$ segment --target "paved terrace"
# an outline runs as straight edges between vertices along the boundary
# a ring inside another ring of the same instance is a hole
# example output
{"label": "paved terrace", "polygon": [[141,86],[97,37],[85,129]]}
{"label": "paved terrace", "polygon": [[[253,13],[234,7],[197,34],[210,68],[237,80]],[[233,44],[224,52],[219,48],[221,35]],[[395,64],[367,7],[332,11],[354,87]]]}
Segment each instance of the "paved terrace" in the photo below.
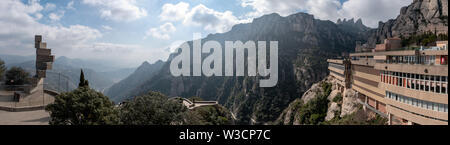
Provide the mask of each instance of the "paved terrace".
{"label": "paved terrace", "polygon": [[50,117],[49,113],[44,111],[45,110],[28,111],[24,112],[11,112],[0,110],[0,125],[48,125],[50,118]]}

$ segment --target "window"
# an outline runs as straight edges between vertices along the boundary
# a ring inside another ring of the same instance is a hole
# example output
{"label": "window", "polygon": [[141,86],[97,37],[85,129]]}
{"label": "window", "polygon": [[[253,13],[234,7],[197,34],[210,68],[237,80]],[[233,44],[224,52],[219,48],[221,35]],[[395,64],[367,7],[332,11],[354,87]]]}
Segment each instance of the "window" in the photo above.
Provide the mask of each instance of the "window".
{"label": "window", "polygon": [[434,88],[435,82],[431,82],[430,86],[430,90],[431,92],[435,92],[435,86]]}
{"label": "window", "polygon": [[443,112],[444,112],[444,104],[439,104],[439,106],[438,111]]}
{"label": "window", "polygon": [[439,104],[437,103],[433,103],[433,111],[439,111],[439,110],[438,107],[439,109]]}
{"label": "window", "polygon": [[444,86],[442,86],[441,94],[442,92],[442,94],[446,94],[447,92],[447,88]]}

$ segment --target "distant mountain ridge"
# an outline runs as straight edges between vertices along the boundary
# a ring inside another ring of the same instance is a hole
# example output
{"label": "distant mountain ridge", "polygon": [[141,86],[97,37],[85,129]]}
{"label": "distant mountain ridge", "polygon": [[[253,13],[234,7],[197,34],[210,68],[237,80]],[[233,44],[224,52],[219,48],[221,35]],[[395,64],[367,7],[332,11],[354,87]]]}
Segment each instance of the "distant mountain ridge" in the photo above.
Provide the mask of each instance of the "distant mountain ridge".
{"label": "distant mountain ridge", "polygon": [[[97,67],[96,70],[90,68],[97,66],[89,61],[78,59],[72,59],[62,56],[56,59],[53,65],[53,69],[48,71],[45,81],[47,89],[50,89],[58,91],[62,91],[71,90],[75,89],[78,85],[80,73],[80,69],[83,69],[86,76],[90,83],[91,87],[99,91],[103,92],[113,84],[115,80],[120,80],[131,74],[134,69],[133,68],[125,69],[121,69],[112,71],[98,72],[103,70],[100,68],[107,68],[107,66],[102,67],[103,66],[97,65],[101,67]],[[35,56],[26,56],[4,55],[0,55],[0,59],[5,60],[7,67],[15,66],[24,68],[24,69],[34,75],[35,63]],[[59,74],[62,74],[60,78]],[[87,68],[87,66],[91,66]],[[66,75],[68,78],[67,80]]]}
{"label": "distant mountain ridge", "polygon": [[146,61],[139,66],[134,72],[124,79],[117,83],[113,85],[106,91],[106,95],[110,97],[113,101],[120,102],[127,98],[131,91],[133,91],[143,83],[148,80],[149,80],[161,69],[164,64],[164,62],[160,60],[156,62],[152,64],[151,64]]}

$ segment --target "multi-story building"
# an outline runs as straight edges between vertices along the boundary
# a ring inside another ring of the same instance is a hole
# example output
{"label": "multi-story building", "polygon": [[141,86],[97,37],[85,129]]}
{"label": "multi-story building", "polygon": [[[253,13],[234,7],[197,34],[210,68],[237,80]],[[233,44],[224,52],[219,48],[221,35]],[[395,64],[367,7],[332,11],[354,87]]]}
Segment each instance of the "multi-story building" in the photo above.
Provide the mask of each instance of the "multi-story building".
{"label": "multi-story building", "polygon": [[410,50],[398,48],[399,42],[397,38],[384,41],[391,43],[378,45],[376,50],[369,52],[362,52],[349,54],[350,58],[344,60],[328,59],[330,74],[339,80],[342,88],[350,88],[358,92],[359,100],[364,106],[389,119],[389,124],[407,124],[412,125],[416,124],[427,125],[448,125],[448,45],[448,41],[437,41],[435,47],[425,48]]}

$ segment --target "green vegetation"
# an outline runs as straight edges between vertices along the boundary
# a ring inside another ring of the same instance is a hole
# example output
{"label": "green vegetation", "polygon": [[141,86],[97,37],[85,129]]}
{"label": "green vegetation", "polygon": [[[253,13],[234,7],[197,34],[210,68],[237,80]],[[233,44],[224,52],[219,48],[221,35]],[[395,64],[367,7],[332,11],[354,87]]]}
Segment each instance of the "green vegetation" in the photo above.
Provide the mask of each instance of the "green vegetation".
{"label": "green vegetation", "polygon": [[136,97],[132,100],[125,102],[122,106],[116,107],[114,105],[109,99],[101,93],[89,88],[88,86],[82,86],[72,92],[64,93],[55,97],[55,102],[46,107],[46,111],[50,112],[51,119],[50,124],[53,125],[117,125],[121,124],[128,125],[226,125],[233,124],[231,117],[227,109],[219,105],[217,106],[209,106],[199,107],[189,111],[180,101],[183,100],[169,100],[169,98],[163,94],[155,92],[150,92],[145,95]]}
{"label": "green vegetation", "polygon": [[196,108],[186,113],[185,118],[187,118],[185,124],[196,125],[229,125],[233,124],[230,118],[231,118],[230,114],[227,110],[227,109],[221,106],[206,106],[202,107]]}
{"label": "green vegetation", "polygon": [[88,80],[85,80],[84,73],[82,69],[81,68],[80,78],[79,87],[88,87],[89,85],[89,84]]}
{"label": "green vegetation", "polygon": [[109,101],[108,97],[88,87],[80,87],[75,90],[71,92],[61,94],[55,97],[55,102],[49,105],[45,108],[50,114],[51,119],[49,124],[54,125],[110,125],[119,124],[118,112],[111,101]]}
{"label": "green vegetation", "polygon": [[405,47],[410,47],[411,45],[420,46],[428,46],[432,44],[437,41],[441,41],[448,40],[448,35],[446,34],[442,34],[436,35],[436,34],[431,32],[427,32],[427,33],[415,35],[410,36],[406,38],[404,36],[400,36],[400,37],[402,40],[402,46]]}
{"label": "green vegetation", "polygon": [[168,97],[163,94],[155,92],[150,92],[147,94],[142,96],[138,96],[134,98],[134,100],[125,103],[120,109],[120,118],[123,124],[130,125],[164,125],[179,124],[183,124],[183,116],[187,109],[180,103],[174,100],[168,100]]}
{"label": "green vegetation", "polygon": [[5,75],[6,79],[5,84],[8,85],[22,85],[30,83],[30,74],[23,69],[19,67],[12,67],[7,71]]}
{"label": "green vegetation", "polygon": [[[122,124],[131,125],[227,125],[232,124],[231,120],[231,116],[227,110],[227,109],[221,106],[205,106],[196,108],[192,110],[188,110],[186,107],[182,105],[181,100],[169,100],[168,97],[161,93],[155,92],[150,92],[146,95],[140,96],[135,97],[134,100],[125,103],[120,109],[120,116]],[[200,100],[202,99],[197,97],[191,97],[192,101],[195,98],[195,100]]]}
{"label": "green vegetation", "polygon": [[338,103],[342,102],[343,100],[342,94],[340,93],[338,93],[334,99],[333,97],[333,102]]}
{"label": "green vegetation", "polygon": [[88,81],[84,79],[83,71],[81,71],[80,80],[80,86],[73,91],[67,93],[63,93],[55,97],[54,103],[49,105],[45,108],[50,114],[51,119],[49,124],[54,125],[109,125],[120,124],[119,116],[118,115],[118,110],[114,106],[107,96],[105,96],[101,93],[89,88]]}
{"label": "green vegetation", "polygon": [[3,79],[3,76],[6,70],[6,69],[4,61],[0,59],[0,81],[4,80]]}
{"label": "green vegetation", "polygon": [[299,124],[317,125],[324,121],[327,114],[328,106],[329,101],[328,101],[327,97],[330,95],[331,91],[332,83],[322,82],[321,86],[322,86],[323,93],[319,93],[316,97],[300,107],[299,112]]}

